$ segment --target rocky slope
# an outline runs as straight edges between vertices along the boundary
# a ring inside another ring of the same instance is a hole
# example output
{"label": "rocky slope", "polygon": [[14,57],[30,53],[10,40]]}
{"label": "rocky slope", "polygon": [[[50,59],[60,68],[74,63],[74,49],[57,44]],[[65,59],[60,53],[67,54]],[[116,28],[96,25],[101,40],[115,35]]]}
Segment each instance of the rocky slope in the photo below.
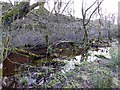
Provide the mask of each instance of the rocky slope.
{"label": "rocky slope", "polygon": [[[52,44],[59,41],[64,40],[70,41],[81,42],[84,32],[83,34],[82,23],[82,19],[78,19],[71,17],[63,15],[57,15],[49,13],[46,9],[42,9],[42,11],[39,9],[35,10],[34,10],[28,14],[28,16],[21,19],[19,19],[13,22],[9,33],[10,37],[9,37],[10,42],[10,46],[14,47],[15,46],[16,46],[33,45],[45,44],[45,36],[48,35],[49,41]],[[98,32],[95,27],[93,27],[89,29],[89,36],[92,37],[96,37],[98,36]],[[107,37],[108,35],[107,36],[108,31],[103,29],[102,31],[102,35],[101,36]]]}

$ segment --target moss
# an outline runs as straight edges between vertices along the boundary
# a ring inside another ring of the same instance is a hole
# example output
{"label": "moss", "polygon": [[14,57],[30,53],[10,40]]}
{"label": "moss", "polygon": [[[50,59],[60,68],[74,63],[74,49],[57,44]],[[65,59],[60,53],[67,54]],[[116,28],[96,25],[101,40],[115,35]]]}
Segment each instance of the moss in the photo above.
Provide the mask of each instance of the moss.
{"label": "moss", "polygon": [[67,72],[65,75],[68,77],[72,76],[73,72],[71,71]]}
{"label": "moss", "polygon": [[39,72],[35,73],[39,76],[43,76],[45,74],[41,72]]}
{"label": "moss", "polygon": [[28,79],[25,77],[21,77],[19,80],[19,82],[23,85],[27,84],[28,83]]}
{"label": "moss", "polygon": [[0,77],[2,77],[2,73],[3,75],[2,70],[2,69],[0,69]]}
{"label": "moss", "polygon": [[7,24],[9,26],[15,19],[19,18],[19,19],[26,15],[27,15],[27,14],[30,10],[29,2],[21,2],[15,6],[10,10],[6,13],[7,14],[3,16],[2,21],[4,25]]}
{"label": "moss", "polygon": [[112,76],[111,78],[109,69],[101,67],[100,68],[94,71],[91,76],[93,82],[95,87],[96,89],[96,87],[101,88],[106,88],[111,87],[112,83]]}
{"label": "moss", "polygon": [[57,84],[62,82],[58,79],[56,78],[55,78],[49,82],[48,86],[52,87]]}
{"label": "moss", "polygon": [[20,53],[18,52],[23,53],[25,53],[20,55],[26,55],[27,58],[27,56],[30,57],[39,57],[39,55],[32,53],[23,49],[16,48],[15,47],[13,51],[16,52]]}
{"label": "moss", "polygon": [[82,76],[81,75],[77,75],[77,78],[78,80],[82,80]]}

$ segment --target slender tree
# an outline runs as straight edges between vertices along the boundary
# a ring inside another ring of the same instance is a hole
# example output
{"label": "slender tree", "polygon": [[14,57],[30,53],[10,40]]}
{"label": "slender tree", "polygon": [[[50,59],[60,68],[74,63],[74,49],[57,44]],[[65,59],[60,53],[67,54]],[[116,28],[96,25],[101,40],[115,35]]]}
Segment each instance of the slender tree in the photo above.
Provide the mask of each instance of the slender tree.
{"label": "slender tree", "polygon": [[[99,14],[99,10],[100,6],[104,0],[100,0],[99,2],[99,0],[95,0],[91,5],[86,8],[84,0],[82,0],[82,6],[81,10],[82,14],[82,24],[84,32],[83,41],[83,47],[86,47],[86,52],[89,52],[88,51],[88,50],[92,44],[91,45],[91,41],[88,36],[88,28],[87,28],[89,25],[91,21],[91,19],[94,15],[95,13],[96,15],[97,10]],[[86,53],[87,54],[83,54],[81,58],[82,62],[84,60],[87,60],[88,56],[88,54]]]}
{"label": "slender tree", "polygon": [[[100,0],[96,0],[92,3],[94,4],[91,4],[89,7],[85,8],[84,4],[84,0],[82,0],[82,10],[81,8],[82,14],[82,22],[84,33],[83,41],[85,46],[89,43],[88,38],[88,32],[87,27],[89,24],[92,17],[97,11],[104,0],[98,1]],[[95,5],[96,7],[91,11],[91,7],[92,9]]]}

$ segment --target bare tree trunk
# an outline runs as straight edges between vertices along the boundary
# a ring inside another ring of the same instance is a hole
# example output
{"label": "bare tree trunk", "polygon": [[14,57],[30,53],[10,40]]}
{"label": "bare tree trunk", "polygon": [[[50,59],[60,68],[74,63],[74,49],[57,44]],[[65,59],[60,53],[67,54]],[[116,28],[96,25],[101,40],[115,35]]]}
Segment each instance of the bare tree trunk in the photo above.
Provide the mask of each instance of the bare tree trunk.
{"label": "bare tree trunk", "polygon": [[[99,12],[99,8],[103,1],[104,0],[101,0],[99,3],[99,0],[95,0],[92,5],[91,5],[87,8],[85,10],[84,4],[84,0],[82,0],[82,10],[81,8],[82,13],[82,17],[83,21],[82,21],[84,33],[83,42],[83,46],[89,48],[90,47],[89,44],[89,40],[90,42],[88,35],[88,31],[87,27],[89,24],[92,17],[98,9]],[[88,15],[89,12],[92,7],[94,6],[97,5],[93,11],[90,11],[92,12]],[[85,56],[87,56],[86,54]],[[84,57],[84,56],[83,55],[83,57]]]}

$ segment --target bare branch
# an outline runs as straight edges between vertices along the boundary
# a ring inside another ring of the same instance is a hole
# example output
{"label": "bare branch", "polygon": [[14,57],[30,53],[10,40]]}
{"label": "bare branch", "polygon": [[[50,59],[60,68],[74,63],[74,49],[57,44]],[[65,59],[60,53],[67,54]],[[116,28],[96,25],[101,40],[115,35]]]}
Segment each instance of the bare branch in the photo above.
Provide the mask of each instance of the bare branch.
{"label": "bare branch", "polygon": [[57,13],[55,9],[55,7],[57,3],[56,1],[55,3],[55,0],[54,1],[54,6],[51,12],[51,14],[54,10],[55,12],[56,13]]}
{"label": "bare branch", "polygon": [[13,6],[12,2],[10,1],[12,0],[9,0],[10,5]]}
{"label": "bare branch", "polygon": [[61,13],[62,14],[65,10],[71,1],[71,0],[68,1],[70,2],[67,2],[66,6],[64,8]]}
{"label": "bare branch", "polygon": [[86,12],[94,6],[98,0],[96,0],[92,5],[85,10],[85,12]]}
{"label": "bare branch", "polygon": [[30,6],[30,10],[34,9],[35,7],[39,6],[39,2],[36,3]]}
{"label": "bare branch", "polygon": [[82,3],[82,7],[81,12],[82,10],[82,16],[84,16],[84,11],[83,6],[84,8],[83,4],[83,0]]}
{"label": "bare branch", "polygon": [[[96,3],[99,5],[98,8],[98,13],[101,18],[100,8],[99,1]],[[102,25],[101,19],[99,19],[99,24]]]}
{"label": "bare branch", "polygon": [[96,11],[102,3],[104,0],[102,0],[98,5],[93,11],[89,17],[88,20],[85,25],[87,25],[89,22],[91,18]]}
{"label": "bare branch", "polygon": [[83,20],[83,24],[84,26],[86,16],[86,12],[84,12],[84,5],[83,7],[84,3],[83,0],[82,1],[82,14]]}

